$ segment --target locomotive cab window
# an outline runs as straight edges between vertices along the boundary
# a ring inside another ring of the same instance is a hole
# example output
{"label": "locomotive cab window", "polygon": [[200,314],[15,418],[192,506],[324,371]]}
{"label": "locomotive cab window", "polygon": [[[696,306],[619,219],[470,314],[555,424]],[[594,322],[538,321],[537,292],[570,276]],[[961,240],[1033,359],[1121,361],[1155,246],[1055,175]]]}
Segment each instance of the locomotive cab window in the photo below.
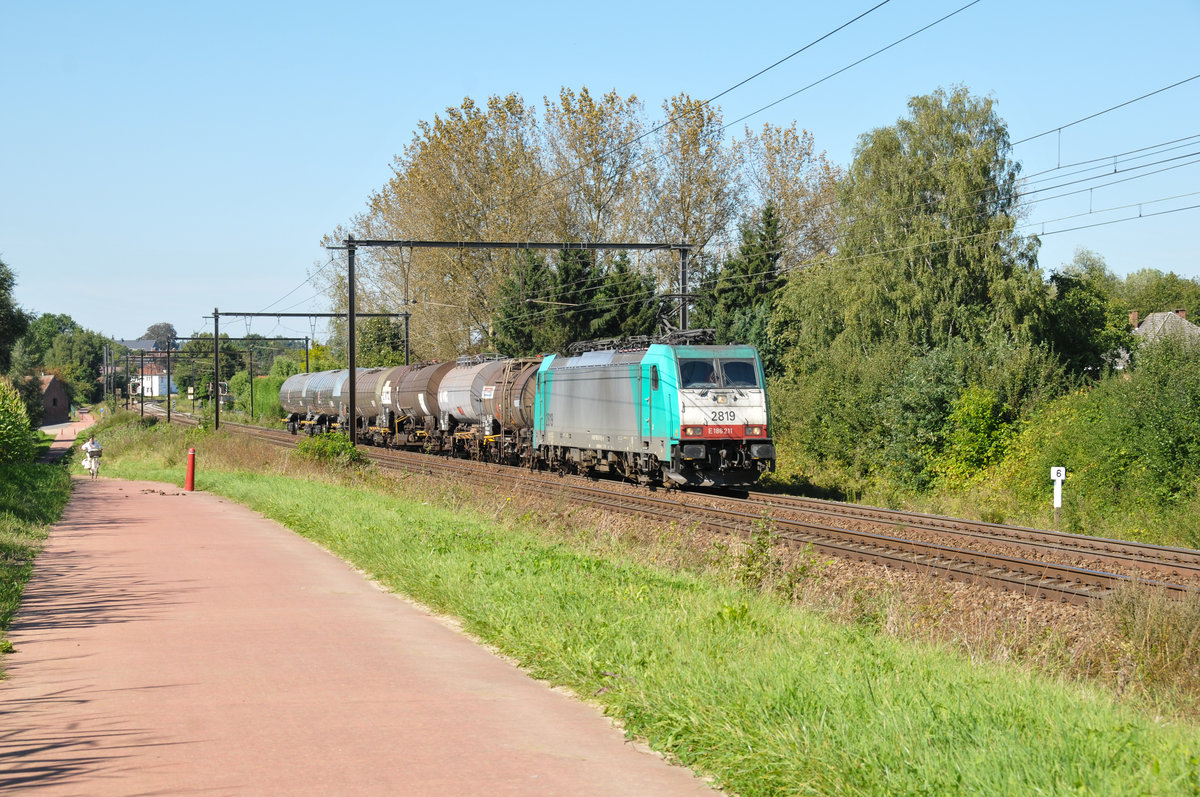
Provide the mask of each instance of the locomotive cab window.
{"label": "locomotive cab window", "polygon": [[755,363],[751,360],[722,360],[721,364],[724,386],[739,388],[755,388],[759,386]]}
{"label": "locomotive cab window", "polygon": [[716,369],[712,360],[704,359],[686,359],[679,362],[681,387],[685,389],[714,388],[718,386]]}
{"label": "locomotive cab window", "polygon": [[652,365],[650,370],[651,380],[651,390],[658,390],[659,386],[659,373],[657,365]]}

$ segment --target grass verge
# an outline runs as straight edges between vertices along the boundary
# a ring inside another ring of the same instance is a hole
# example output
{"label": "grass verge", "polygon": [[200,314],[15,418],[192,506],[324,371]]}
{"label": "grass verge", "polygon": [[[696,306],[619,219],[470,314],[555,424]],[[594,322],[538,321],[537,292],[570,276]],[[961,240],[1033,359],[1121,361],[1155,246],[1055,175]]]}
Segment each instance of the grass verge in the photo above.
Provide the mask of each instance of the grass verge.
{"label": "grass verge", "polygon": [[[352,469],[331,474],[293,454],[266,454],[248,441],[160,427],[149,431],[132,427],[105,431],[107,474],[180,482],[187,445],[202,443],[197,487],[244,503],[337,553],[383,584],[460,620],[469,631],[518,661],[529,672],[597,703],[632,733],[740,795],[813,794],[1200,794],[1200,737],[1193,726],[1163,723],[1124,706],[1104,690],[1065,685],[1014,666],[971,660],[944,647],[910,642],[883,634],[875,623],[844,625],[743,586],[759,578],[753,546],[739,556],[741,578],[666,569],[598,550],[582,528],[578,540],[548,538],[546,516],[515,509],[514,496],[492,495],[490,511],[465,509],[469,497],[453,485],[415,478],[410,483]],[[571,509],[550,507],[548,517],[565,517]]]}
{"label": "grass verge", "polygon": [[7,629],[18,608],[26,584],[33,570],[33,562],[47,536],[49,525],[58,520],[70,495],[70,479],[62,465],[8,463],[0,465],[0,654],[11,652],[11,645],[6,636]]}

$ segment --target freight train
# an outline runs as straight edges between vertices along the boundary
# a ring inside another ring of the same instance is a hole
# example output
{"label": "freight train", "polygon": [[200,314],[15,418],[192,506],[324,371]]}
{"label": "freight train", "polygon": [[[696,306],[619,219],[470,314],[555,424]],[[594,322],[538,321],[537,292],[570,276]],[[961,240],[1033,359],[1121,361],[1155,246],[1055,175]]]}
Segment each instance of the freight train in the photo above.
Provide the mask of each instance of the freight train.
{"label": "freight train", "polygon": [[[648,485],[723,487],[747,486],[774,469],[775,450],[770,433],[763,367],[753,346],[609,342],[607,346],[561,355],[512,359],[482,356],[388,368],[357,370],[354,429],[359,442],[567,473],[608,474]],[[289,432],[315,434],[349,427],[348,369],[293,375],[281,385],[280,398]]]}

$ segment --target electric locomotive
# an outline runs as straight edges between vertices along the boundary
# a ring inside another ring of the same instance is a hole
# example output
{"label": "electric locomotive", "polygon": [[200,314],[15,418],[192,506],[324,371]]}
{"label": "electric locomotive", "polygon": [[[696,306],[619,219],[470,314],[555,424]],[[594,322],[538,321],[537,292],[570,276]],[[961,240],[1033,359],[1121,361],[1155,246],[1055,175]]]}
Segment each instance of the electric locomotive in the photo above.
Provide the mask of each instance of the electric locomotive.
{"label": "electric locomotive", "polygon": [[775,448],[769,435],[767,398],[761,362],[753,346],[652,345],[636,350],[611,349],[590,351],[571,357],[547,356],[539,370],[534,436],[538,464],[553,469],[615,473],[643,483],[670,483],[694,486],[730,486],[751,484],[774,468]]}

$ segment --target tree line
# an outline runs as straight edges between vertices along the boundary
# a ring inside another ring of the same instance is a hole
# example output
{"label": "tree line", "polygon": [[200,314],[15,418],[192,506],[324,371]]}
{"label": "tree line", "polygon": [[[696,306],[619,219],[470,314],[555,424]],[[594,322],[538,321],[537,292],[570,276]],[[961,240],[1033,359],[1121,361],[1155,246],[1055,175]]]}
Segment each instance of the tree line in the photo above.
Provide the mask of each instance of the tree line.
{"label": "tree line", "polygon": [[[781,268],[793,267],[829,247],[829,204],[839,172],[815,149],[812,137],[795,124],[748,129],[730,144],[720,108],[681,94],[661,102],[662,121],[652,124],[639,97],[564,88],[556,98],[543,98],[542,112],[516,95],[490,97],[483,105],[469,98],[420,124],[411,141],[391,163],[392,177],[368,198],[364,211],[326,236],[327,244],[347,237],[452,241],[685,242],[694,246],[690,291],[718,271],[741,218],[770,203],[777,219]],[[669,251],[641,253],[570,252],[544,256],[533,251],[361,249],[359,295],[363,308],[411,311],[414,352],[428,359],[487,349],[513,354],[542,350],[581,338],[645,333],[670,311],[664,295],[681,293],[678,254]],[[334,306],[345,308],[344,268],[316,270]]]}

